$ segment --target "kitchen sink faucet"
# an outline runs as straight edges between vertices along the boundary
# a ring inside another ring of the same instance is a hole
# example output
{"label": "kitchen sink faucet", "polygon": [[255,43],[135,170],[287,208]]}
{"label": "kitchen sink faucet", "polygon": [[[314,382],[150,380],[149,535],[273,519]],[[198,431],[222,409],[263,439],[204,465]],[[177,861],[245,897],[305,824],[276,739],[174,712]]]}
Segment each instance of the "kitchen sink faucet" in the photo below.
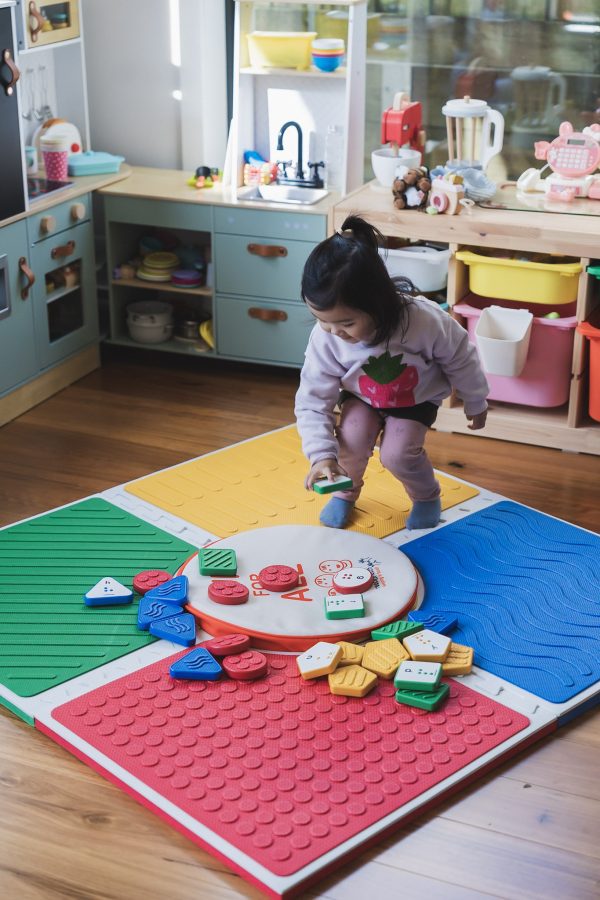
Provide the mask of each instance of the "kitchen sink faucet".
{"label": "kitchen sink faucet", "polygon": [[283,183],[306,187],[323,188],[323,181],[318,172],[319,168],[324,166],[324,162],[307,163],[308,167],[312,174],[308,180],[304,178],[303,165],[303,137],[301,127],[296,121],[290,120],[283,125],[278,134],[276,150],[283,151],[283,137],[287,129],[292,126],[296,128],[298,138],[297,161],[295,178],[290,178],[287,174],[287,167],[292,162],[281,162],[277,164],[283,167]]}
{"label": "kitchen sink faucet", "polygon": [[298,146],[297,151],[296,179],[300,180],[304,180],[303,163],[303,137],[300,125],[295,120],[290,120],[282,126],[278,134],[276,150],[279,151],[283,151],[283,137],[287,129],[292,126],[297,130],[297,142]]}

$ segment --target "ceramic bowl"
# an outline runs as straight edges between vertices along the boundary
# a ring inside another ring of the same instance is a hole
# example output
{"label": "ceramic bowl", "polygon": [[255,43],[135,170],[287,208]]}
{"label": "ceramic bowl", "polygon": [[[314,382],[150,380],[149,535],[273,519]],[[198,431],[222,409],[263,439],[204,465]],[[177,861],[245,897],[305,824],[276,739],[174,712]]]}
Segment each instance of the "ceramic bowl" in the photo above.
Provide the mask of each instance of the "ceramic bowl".
{"label": "ceramic bowl", "polygon": [[391,188],[397,173],[401,176],[408,169],[421,165],[421,152],[406,148],[400,148],[395,155],[393,148],[385,147],[373,151],[371,155],[371,163],[376,179],[382,186]]}
{"label": "ceramic bowl", "polygon": [[313,53],[312,56],[312,62],[315,67],[324,72],[333,72],[339,67],[343,59],[343,53],[338,55],[328,54],[330,55],[321,55]]}

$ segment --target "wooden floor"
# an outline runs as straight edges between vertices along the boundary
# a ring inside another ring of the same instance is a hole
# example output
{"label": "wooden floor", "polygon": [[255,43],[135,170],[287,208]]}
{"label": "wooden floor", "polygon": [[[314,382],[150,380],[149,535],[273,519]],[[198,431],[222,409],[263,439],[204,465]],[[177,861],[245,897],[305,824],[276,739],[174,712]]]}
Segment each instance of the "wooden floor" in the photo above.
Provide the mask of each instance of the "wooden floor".
{"label": "wooden floor", "polygon": [[[342,900],[417,897],[469,900],[494,897],[515,900],[597,900],[600,896],[600,712],[591,712],[517,757],[340,870],[307,895]],[[297,372],[152,355],[127,357],[112,354],[102,368],[0,430],[0,524],[7,524],[291,422]],[[0,714],[0,897],[10,900],[190,900],[262,896],[225,867],[41,734],[3,710]],[[428,445],[435,467],[592,530],[599,528],[599,459],[469,436],[431,433]]]}

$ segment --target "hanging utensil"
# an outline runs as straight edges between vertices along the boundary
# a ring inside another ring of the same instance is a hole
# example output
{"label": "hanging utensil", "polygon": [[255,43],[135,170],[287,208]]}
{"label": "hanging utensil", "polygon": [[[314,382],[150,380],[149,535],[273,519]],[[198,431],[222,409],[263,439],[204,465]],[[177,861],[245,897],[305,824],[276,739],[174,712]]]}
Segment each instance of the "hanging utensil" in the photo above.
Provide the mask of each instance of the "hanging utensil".
{"label": "hanging utensil", "polygon": [[[23,98],[24,102],[23,106],[22,117],[30,122],[33,116],[33,98],[32,83],[33,69],[29,68],[25,70],[25,80],[26,90],[23,91]],[[25,109],[25,100],[27,97],[27,109]]]}
{"label": "hanging utensil", "polygon": [[40,77],[42,89],[42,97],[41,118],[45,120],[54,117],[53,113],[48,101],[48,85],[46,75],[46,66],[39,66]]}

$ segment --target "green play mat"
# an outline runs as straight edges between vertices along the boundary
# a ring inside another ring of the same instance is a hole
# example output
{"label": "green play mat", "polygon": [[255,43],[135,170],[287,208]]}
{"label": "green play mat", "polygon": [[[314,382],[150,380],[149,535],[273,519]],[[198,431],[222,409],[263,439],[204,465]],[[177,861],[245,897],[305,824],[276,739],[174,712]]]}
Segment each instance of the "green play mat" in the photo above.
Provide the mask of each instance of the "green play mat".
{"label": "green play mat", "polygon": [[154,638],[136,627],[138,595],[131,605],[111,607],[86,607],[82,596],[101,578],[111,576],[130,588],[135,574],[150,567],[173,572],[196,548],[100,498],[91,498],[9,527],[0,531],[0,696],[4,685],[18,696],[29,697],[51,688],[153,642]]}

